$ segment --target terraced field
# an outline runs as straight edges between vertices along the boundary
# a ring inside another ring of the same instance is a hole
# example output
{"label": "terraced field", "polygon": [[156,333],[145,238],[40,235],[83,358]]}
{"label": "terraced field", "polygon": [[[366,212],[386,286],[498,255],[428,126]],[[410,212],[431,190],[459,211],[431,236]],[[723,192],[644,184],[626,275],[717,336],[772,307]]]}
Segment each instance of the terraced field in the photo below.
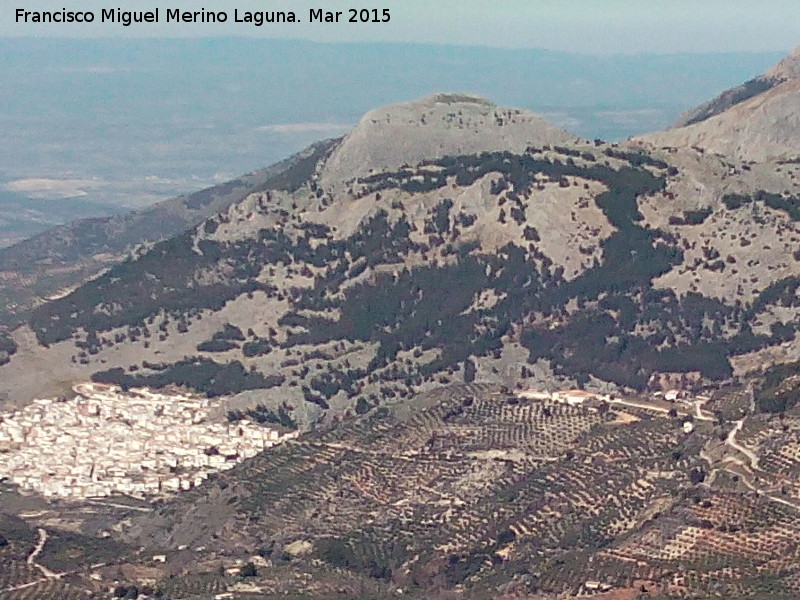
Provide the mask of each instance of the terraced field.
{"label": "terraced field", "polygon": [[[794,445],[800,417],[791,412],[777,417],[752,412],[747,388],[735,386],[672,404],[642,395],[568,405],[551,399],[531,399],[500,386],[475,383],[451,386],[379,407],[330,429],[314,431],[266,452],[147,512],[131,510],[115,528],[127,544],[29,525],[20,520],[4,521],[0,528],[9,542],[0,549],[0,599],[132,597],[181,599],[242,598],[396,598],[398,588],[409,598],[428,598],[433,589],[467,600],[574,597],[615,591],[633,598],[795,598],[800,592],[800,509],[794,504],[798,466]],[[732,422],[719,415],[741,416]]]}
{"label": "terraced field", "polygon": [[[481,585],[514,568],[538,573],[536,588],[553,591],[579,590],[584,581],[565,579],[556,566],[576,552],[594,553],[626,535],[691,483],[692,470],[700,464],[701,437],[684,432],[680,418],[671,418],[656,410],[635,409],[641,416],[619,420],[620,412],[605,406],[570,406],[558,402],[524,399],[495,386],[468,384],[443,389],[413,401],[379,409],[326,433],[312,434],[249,461],[214,480],[215,490],[194,490],[156,513],[135,521],[126,534],[132,542],[145,540],[169,548],[227,540],[238,548],[254,554],[268,547],[273,558],[279,549],[307,543],[306,555],[335,567],[368,573],[373,578],[402,585],[429,583],[431,578],[443,577],[449,585]],[[224,504],[232,509],[231,516],[208,528],[198,524]]]}

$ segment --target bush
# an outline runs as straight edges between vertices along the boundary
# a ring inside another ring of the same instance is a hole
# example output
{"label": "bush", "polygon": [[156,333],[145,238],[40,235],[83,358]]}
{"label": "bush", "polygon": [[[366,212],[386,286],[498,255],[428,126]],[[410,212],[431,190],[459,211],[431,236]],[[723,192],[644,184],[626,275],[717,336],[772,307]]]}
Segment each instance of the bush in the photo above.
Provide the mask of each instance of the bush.
{"label": "bush", "polygon": [[236,361],[220,364],[206,358],[196,357],[171,364],[159,372],[147,374],[140,373],[128,374],[121,368],[115,368],[93,374],[92,381],[115,384],[125,387],[147,387],[160,388],[170,384],[187,387],[212,397],[256,389],[266,389],[282,385],[286,378],[279,375],[265,376],[256,371],[246,371],[240,362]]}
{"label": "bush", "polygon": [[201,343],[196,346],[197,350],[203,352],[225,352],[239,347],[238,345],[227,340],[219,339],[213,339]]}
{"label": "bush", "polygon": [[757,395],[757,405],[762,412],[781,413],[788,411],[800,402],[800,381],[798,377],[800,373],[800,361],[776,366],[768,370],[765,374],[764,381]]}
{"label": "bush", "polygon": [[355,410],[358,415],[362,415],[366,413],[370,410],[370,406],[364,397],[359,397],[356,403]]}

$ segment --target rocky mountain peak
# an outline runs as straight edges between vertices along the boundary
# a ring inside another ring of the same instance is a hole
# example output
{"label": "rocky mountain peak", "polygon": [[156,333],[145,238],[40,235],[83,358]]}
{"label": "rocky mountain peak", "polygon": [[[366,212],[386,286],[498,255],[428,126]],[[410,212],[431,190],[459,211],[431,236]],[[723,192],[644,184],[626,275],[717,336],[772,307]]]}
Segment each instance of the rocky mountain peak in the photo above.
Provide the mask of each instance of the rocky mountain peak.
{"label": "rocky mountain peak", "polygon": [[503,150],[521,152],[531,145],[535,146],[572,143],[577,140],[576,136],[558,128],[528,110],[500,107],[481,97],[467,94],[436,94],[412,102],[396,104],[376,109],[366,113],[359,123],[332,154],[322,171],[322,182],[325,187],[381,171],[390,170],[449,155],[460,155]]}

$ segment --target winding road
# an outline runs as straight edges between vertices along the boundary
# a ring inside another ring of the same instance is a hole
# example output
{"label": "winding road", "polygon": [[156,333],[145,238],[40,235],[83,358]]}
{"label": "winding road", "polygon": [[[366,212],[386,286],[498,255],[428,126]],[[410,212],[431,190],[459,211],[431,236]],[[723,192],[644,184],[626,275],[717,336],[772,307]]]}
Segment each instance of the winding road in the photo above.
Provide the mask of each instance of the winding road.
{"label": "winding road", "polygon": [[759,457],[752,451],[738,443],[735,438],[737,433],[741,431],[746,417],[745,417],[735,422],[735,426],[729,433],[725,441],[726,444],[735,450],[746,456],[750,461],[750,468],[753,470],[759,469]]}
{"label": "winding road", "polygon": [[[718,468],[713,468],[713,460],[705,451],[705,447],[701,450],[700,457],[707,462],[712,468],[709,479],[709,486],[713,480],[718,470],[725,470],[737,476],[747,488],[772,501],[800,511],[800,504],[788,500],[756,485],[755,472],[759,470],[759,456],[754,452],[737,441],[736,436],[742,429],[747,418],[747,415],[734,422],[734,426],[723,441],[725,445],[746,458],[749,463],[737,456],[729,456],[722,460],[722,465]],[[750,397],[750,414],[755,413],[755,396],[754,391],[751,386],[748,390]],[[751,473],[752,477],[739,471],[735,471],[725,466],[725,463],[732,463]],[[697,413],[700,414],[700,402],[695,403]]]}
{"label": "winding road", "polygon": [[39,527],[38,531],[39,539],[37,544],[27,559],[27,563],[41,571],[46,578],[58,578],[61,574],[52,571],[46,567],[35,561],[44,548],[48,538],[48,535],[45,529]]}
{"label": "winding road", "polygon": [[42,573],[45,577],[7,588],[0,589],[0,594],[26,589],[54,579],[58,580],[71,575],[84,574],[88,571],[92,571],[106,566],[106,563],[99,563],[91,566],[87,569],[79,569],[63,572],[55,572],[38,563],[37,559],[43,550],[48,539],[47,531],[42,528],[38,528],[38,534],[39,538],[37,544],[26,559],[27,564],[37,569]]}

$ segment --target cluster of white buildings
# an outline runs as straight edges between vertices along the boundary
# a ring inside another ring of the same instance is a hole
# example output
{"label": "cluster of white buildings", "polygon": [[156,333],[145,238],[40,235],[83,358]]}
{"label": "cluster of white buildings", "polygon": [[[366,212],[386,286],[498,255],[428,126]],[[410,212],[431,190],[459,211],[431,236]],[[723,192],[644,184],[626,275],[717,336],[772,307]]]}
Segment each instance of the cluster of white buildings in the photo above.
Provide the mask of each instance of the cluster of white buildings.
{"label": "cluster of white buildings", "polygon": [[599,394],[582,390],[561,390],[552,392],[533,390],[524,390],[518,392],[516,395],[521,398],[532,400],[543,400],[576,406],[581,405],[589,401],[607,401],[611,400],[611,395]]}
{"label": "cluster of white buildings", "polygon": [[114,386],[87,383],[74,386],[77,397],[70,400],[41,399],[14,413],[0,415],[0,479],[6,478],[22,488],[40,493],[45,496],[77,499],[124,494],[143,497],[186,490],[198,485],[213,472],[227,469],[290,437],[296,437],[297,433],[282,435],[276,430],[246,421],[235,423],[214,422],[211,417],[213,406],[210,400],[181,394],[163,394],[140,388],[125,392]]}

